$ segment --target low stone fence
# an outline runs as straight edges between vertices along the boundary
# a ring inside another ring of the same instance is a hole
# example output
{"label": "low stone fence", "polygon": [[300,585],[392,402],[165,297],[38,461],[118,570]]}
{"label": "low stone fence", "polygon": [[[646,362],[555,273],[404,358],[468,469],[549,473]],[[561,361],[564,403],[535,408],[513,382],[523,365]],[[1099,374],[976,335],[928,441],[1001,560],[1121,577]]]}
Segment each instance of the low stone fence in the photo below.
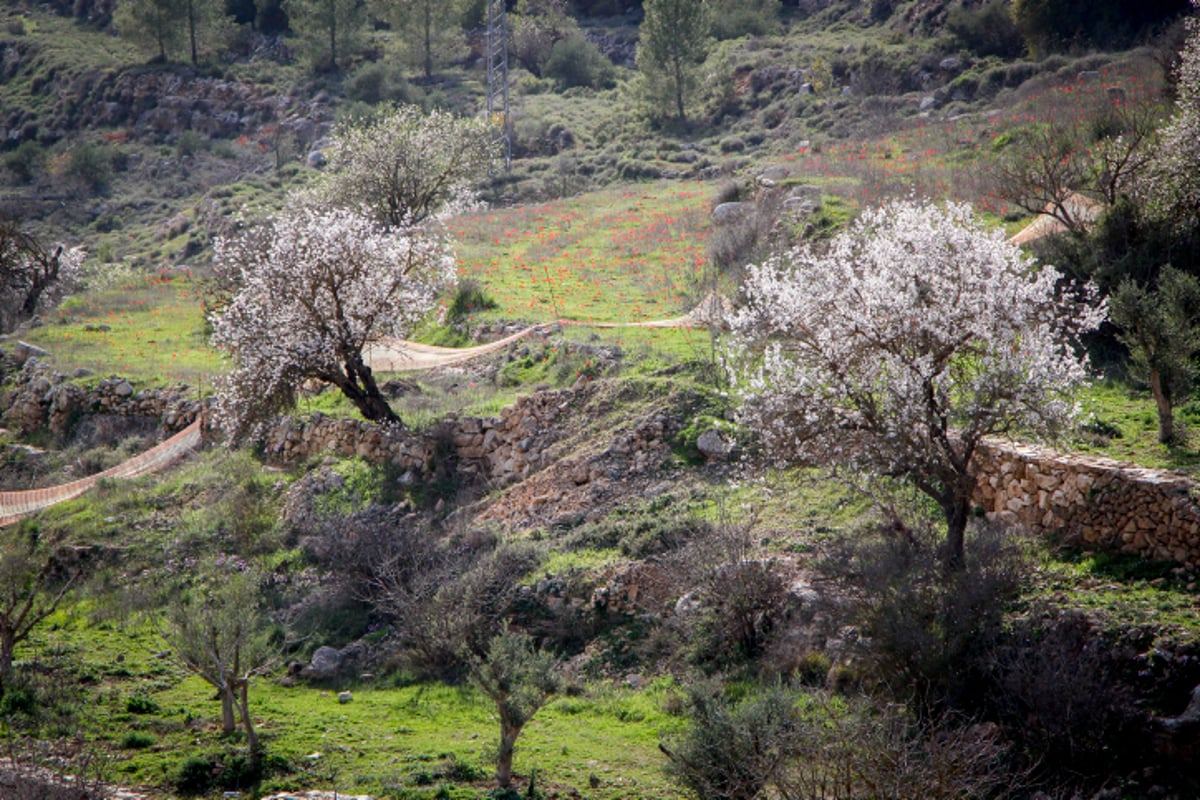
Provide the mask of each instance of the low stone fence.
{"label": "low stone fence", "polygon": [[989,442],[978,453],[981,476],[975,498],[985,511],[1022,526],[1034,533],[1050,532],[1081,546],[1200,566],[1200,483],[1175,473],[1145,469],[1105,458],[1058,453],[1038,447]]}

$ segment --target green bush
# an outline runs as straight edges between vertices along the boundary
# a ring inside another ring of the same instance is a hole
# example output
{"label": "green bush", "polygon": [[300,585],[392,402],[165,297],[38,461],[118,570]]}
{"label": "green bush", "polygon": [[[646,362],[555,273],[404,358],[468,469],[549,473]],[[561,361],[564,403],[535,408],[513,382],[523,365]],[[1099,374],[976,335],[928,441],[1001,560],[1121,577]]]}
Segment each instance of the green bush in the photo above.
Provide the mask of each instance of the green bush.
{"label": "green bush", "polygon": [[36,693],[32,688],[25,686],[12,686],[5,689],[4,693],[0,700],[0,716],[7,718],[15,714],[32,714],[37,706],[37,698]]}
{"label": "green bush", "polygon": [[178,157],[188,157],[193,156],[197,153],[207,151],[211,145],[211,140],[206,136],[194,130],[184,130],[178,137],[175,144],[175,150]]}
{"label": "green bush", "polygon": [[106,145],[82,144],[69,152],[64,170],[64,176],[79,183],[88,191],[95,194],[103,193],[107,190],[113,175],[115,158],[112,148]]}
{"label": "green bush", "polygon": [[778,26],[781,7],[780,0],[719,0],[713,4],[712,25],[712,33],[719,40],[735,39],[746,36],[763,36],[773,33]]}
{"label": "green bush", "polygon": [[453,320],[461,319],[466,316],[498,308],[497,302],[486,291],[480,282],[472,278],[468,278],[459,282],[448,310],[448,319]]}
{"label": "green bush", "polygon": [[124,749],[144,749],[153,746],[156,740],[151,734],[140,731],[129,731],[121,740],[120,747]]}
{"label": "green bush", "polygon": [[946,27],[963,45],[979,55],[995,55],[1007,58],[1018,57],[1024,51],[1024,40],[1011,14],[1009,0],[989,0],[981,5],[972,7],[952,3],[947,14]]}
{"label": "green bush", "polygon": [[606,88],[614,84],[615,71],[611,62],[603,55],[595,44],[581,35],[573,34],[555,43],[546,61],[543,71],[543,75],[554,80],[559,90],[575,87]]}
{"label": "green bush", "polygon": [[36,141],[26,140],[4,158],[4,167],[10,172],[17,183],[26,184],[31,183],[36,173],[40,169],[45,159],[43,148]]}
{"label": "green bush", "polygon": [[151,714],[156,713],[159,709],[158,705],[151,699],[143,695],[133,695],[127,699],[126,705],[126,709],[129,713],[140,714]]}
{"label": "green bush", "polygon": [[343,87],[347,97],[351,100],[373,106],[386,102],[409,103],[414,102],[413,93],[409,84],[399,69],[382,62],[375,62],[363,65],[344,81]]}
{"label": "green bush", "polygon": [[197,796],[205,794],[214,786],[219,767],[211,757],[191,756],[184,760],[180,767],[174,782],[176,790],[184,796]]}

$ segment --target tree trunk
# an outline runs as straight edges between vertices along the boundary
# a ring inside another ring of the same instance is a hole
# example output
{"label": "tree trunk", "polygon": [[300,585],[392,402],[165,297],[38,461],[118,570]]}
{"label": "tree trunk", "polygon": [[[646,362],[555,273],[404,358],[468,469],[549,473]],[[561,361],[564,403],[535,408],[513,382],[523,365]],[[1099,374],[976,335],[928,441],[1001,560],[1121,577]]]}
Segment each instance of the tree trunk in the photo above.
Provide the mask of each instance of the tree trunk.
{"label": "tree trunk", "polygon": [[675,59],[672,69],[675,88],[675,96],[677,108],[677,117],[680,122],[686,121],[684,98],[685,69],[681,59]]}
{"label": "tree trunk", "polygon": [[9,625],[2,625],[0,629],[0,694],[2,694],[5,686],[11,676],[16,642],[15,632]]}
{"label": "tree trunk", "polygon": [[965,568],[965,533],[971,505],[970,496],[963,496],[959,495],[943,507],[947,524],[947,536],[943,561],[943,567],[946,574],[951,575],[962,572]]}
{"label": "tree trunk", "polygon": [[226,734],[233,733],[236,729],[236,722],[234,714],[234,698],[233,689],[227,686],[219,687],[219,692],[222,708],[222,731]]}
{"label": "tree trunk", "polygon": [[515,728],[502,718],[500,740],[497,759],[497,783],[499,788],[504,789],[511,787],[512,771],[512,765],[515,747],[515,742],[520,732],[520,728]]}
{"label": "tree trunk", "polygon": [[1161,444],[1172,444],[1175,440],[1175,433],[1173,415],[1173,404],[1169,389],[1163,383],[1161,374],[1157,369],[1151,368],[1149,377],[1150,388],[1155,401],[1158,416],[1159,434],[1158,439]]}
{"label": "tree trunk", "polygon": [[330,66],[331,71],[337,71],[336,42],[336,37],[337,23],[336,16],[337,12],[334,0],[330,0],[329,5],[330,14],[329,21]]}
{"label": "tree trunk", "polygon": [[239,680],[237,708],[242,720],[242,724],[247,738],[247,742],[252,758],[257,760],[261,751],[261,745],[248,708],[248,680]]}
{"label": "tree trunk", "polygon": [[424,77],[428,80],[432,78],[432,11],[431,4],[434,0],[427,0],[424,6],[423,13],[423,26],[424,72]]}
{"label": "tree trunk", "polygon": [[197,26],[195,4],[196,0],[188,0],[187,7],[189,39],[190,45],[191,62],[194,66],[198,65],[198,52],[196,30]]}
{"label": "tree trunk", "polygon": [[347,398],[353,402],[363,416],[370,421],[398,423],[400,419],[391,408],[375,381],[371,368],[362,361],[361,353],[346,359],[344,364],[345,376],[337,378],[334,382]]}

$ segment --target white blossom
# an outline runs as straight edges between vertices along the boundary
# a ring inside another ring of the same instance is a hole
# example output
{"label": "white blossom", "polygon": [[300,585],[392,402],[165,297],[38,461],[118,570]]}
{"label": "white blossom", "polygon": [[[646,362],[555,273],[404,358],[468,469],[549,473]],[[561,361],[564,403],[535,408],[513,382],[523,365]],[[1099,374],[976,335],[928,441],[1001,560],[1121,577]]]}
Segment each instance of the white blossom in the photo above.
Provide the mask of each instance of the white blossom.
{"label": "white blossom", "polygon": [[1072,391],[1087,379],[1085,365],[1074,344],[1075,334],[1098,324],[1104,312],[1089,289],[1072,299],[1057,291],[1061,276],[1050,267],[1037,267],[997,231],[985,231],[966,205],[906,201],[867,212],[823,253],[801,248],[750,268],[744,288],[747,304],[733,320],[744,421],[760,433],[771,455],[779,461],[832,463],[908,480],[941,504],[954,535],[961,536],[975,480],[971,459],[980,438],[997,434],[1055,434],[1073,415]]}
{"label": "white blossom", "polygon": [[328,177],[316,190],[317,204],[366,209],[371,216],[387,226],[409,226],[441,213],[445,207],[468,208],[477,202],[470,184],[484,174],[497,152],[497,134],[489,121],[477,118],[463,118],[444,111],[426,112],[414,105],[387,107],[369,122],[344,124],[334,132],[327,154],[329,160]]}
{"label": "white blossom", "polygon": [[292,407],[297,387],[305,380],[315,379],[335,384],[370,419],[393,421],[397,419],[382,397],[362,353],[368,343],[381,336],[404,336],[434,305],[437,292],[454,281],[454,258],[445,241],[419,229],[388,232],[362,215],[347,210],[296,209],[242,235],[216,241],[214,258],[217,270],[234,271],[239,290],[213,320],[213,344],[233,355],[234,369],[223,379],[217,401],[218,417],[236,440],[270,415]]}
{"label": "white blossom", "polygon": [[1178,75],[1176,107],[1172,119],[1160,132],[1158,147],[1151,162],[1143,200],[1157,216],[1181,227],[1200,227],[1200,18],[1185,19],[1189,35],[1182,49]]}

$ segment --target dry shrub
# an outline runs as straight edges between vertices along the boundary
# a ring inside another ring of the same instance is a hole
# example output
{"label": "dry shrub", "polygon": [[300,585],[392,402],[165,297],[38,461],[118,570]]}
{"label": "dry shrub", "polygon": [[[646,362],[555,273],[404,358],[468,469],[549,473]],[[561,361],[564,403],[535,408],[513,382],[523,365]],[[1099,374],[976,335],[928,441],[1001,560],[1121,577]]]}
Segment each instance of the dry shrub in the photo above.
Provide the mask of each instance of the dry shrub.
{"label": "dry shrub", "polygon": [[961,798],[1000,798],[1018,789],[1024,782],[1024,775],[1009,770],[1008,747],[996,725],[954,722],[918,723],[899,706],[874,708],[858,701],[841,707],[825,702],[819,718],[806,726],[804,748],[779,780],[779,795],[788,800],[858,800],[862,798],[921,798],[925,800],[957,800]]}
{"label": "dry shrub", "polygon": [[1003,611],[1019,590],[1026,561],[1015,540],[998,527],[978,524],[970,537],[965,568],[948,574],[939,552],[940,542],[932,532],[882,530],[873,535],[841,542],[819,566],[857,599],[852,616],[865,635],[866,646],[862,656],[874,681],[931,713],[947,708],[977,708],[985,661],[1002,634]]}
{"label": "dry shrub", "polygon": [[1031,762],[1039,762],[1044,770],[1055,773],[1097,777],[1111,774],[1118,764],[1135,765],[1143,762],[1146,716],[1135,708],[1132,690],[1122,680],[1116,651],[1101,637],[1085,614],[1075,610],[1041,609],[1016,622],[1010,635],[995,651],[992,666],[994,688],[989,697],[992,714],[1017,742]]}

